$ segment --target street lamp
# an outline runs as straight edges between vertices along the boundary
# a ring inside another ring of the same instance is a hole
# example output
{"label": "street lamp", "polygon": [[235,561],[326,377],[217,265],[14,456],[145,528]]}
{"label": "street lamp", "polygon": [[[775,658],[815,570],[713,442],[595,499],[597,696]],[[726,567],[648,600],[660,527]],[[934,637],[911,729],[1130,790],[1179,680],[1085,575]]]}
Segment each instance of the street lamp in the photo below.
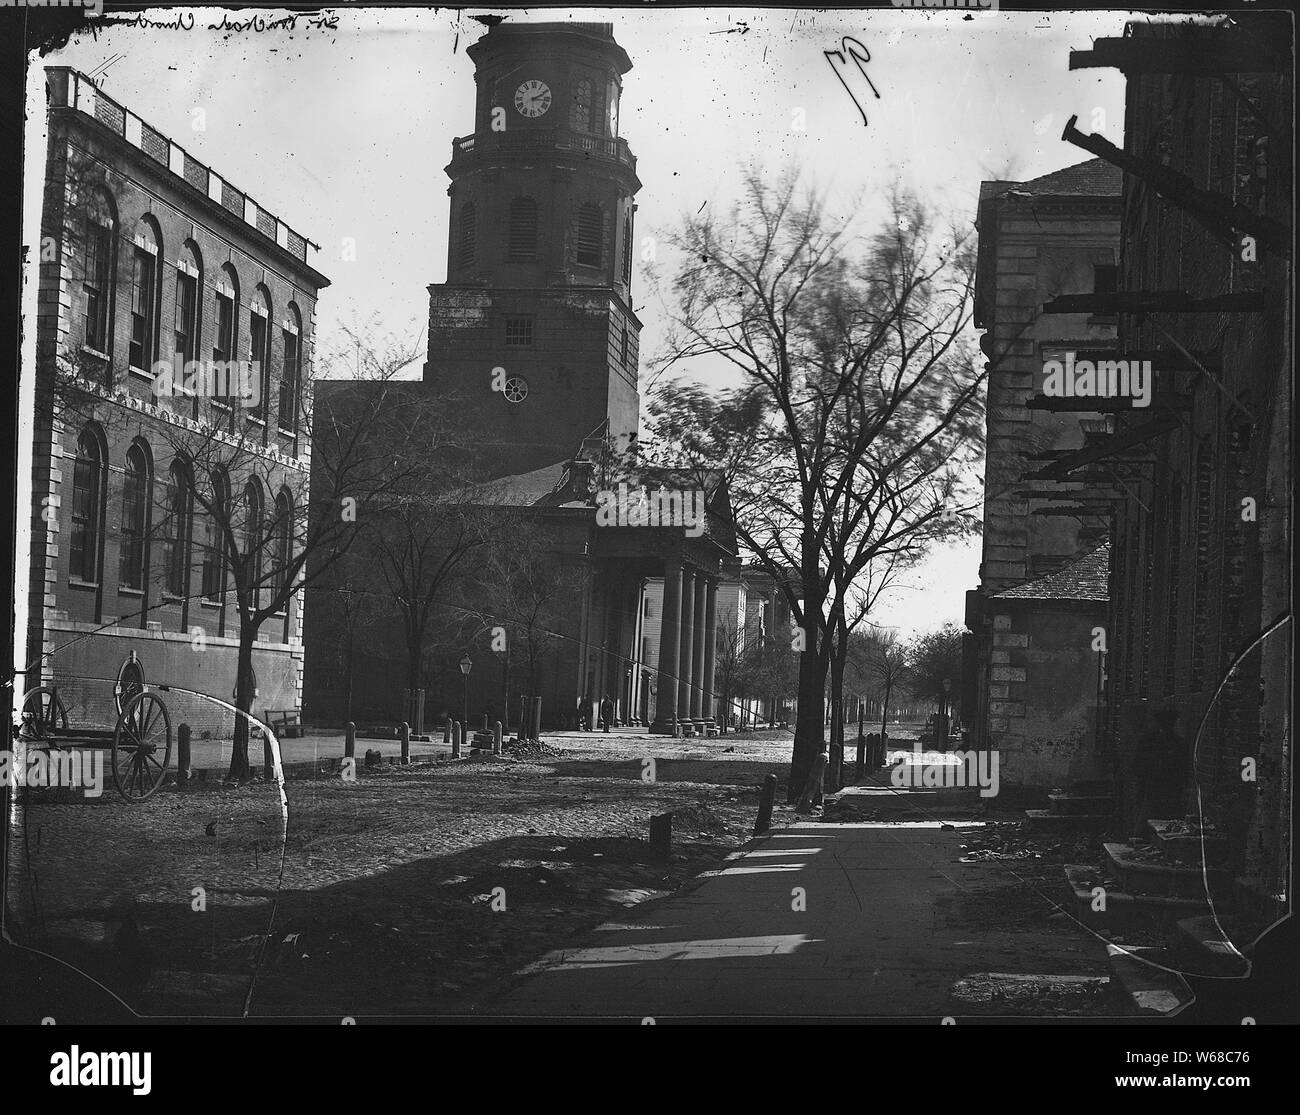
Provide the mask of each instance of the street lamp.
{"label": "street lamp", "polygon": [[467,655],[460,660],[459,666],[464,679],[464,731],[468,734],[468,680],[473,664],[472,659]]}

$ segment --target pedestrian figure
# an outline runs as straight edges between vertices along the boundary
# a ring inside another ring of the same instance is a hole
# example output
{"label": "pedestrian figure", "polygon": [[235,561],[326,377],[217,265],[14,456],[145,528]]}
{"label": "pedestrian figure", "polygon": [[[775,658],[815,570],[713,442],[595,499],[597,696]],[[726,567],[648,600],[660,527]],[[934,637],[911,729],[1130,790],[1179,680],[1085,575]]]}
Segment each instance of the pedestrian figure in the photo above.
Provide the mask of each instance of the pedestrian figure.
{"label": "pedestrian figure", "polygon": [[581,731],[589,731],[591,728],[591,721],[590,717],[591,705],[590,699],[585,695],[579,698],[577,709],[577,728]]}
{"label": "pedestrian figure", "polygon": [[607,694],[602,700],[600,704],[600,718],[602,731],[609,732],[613,725],[614,711],[614,703]]}

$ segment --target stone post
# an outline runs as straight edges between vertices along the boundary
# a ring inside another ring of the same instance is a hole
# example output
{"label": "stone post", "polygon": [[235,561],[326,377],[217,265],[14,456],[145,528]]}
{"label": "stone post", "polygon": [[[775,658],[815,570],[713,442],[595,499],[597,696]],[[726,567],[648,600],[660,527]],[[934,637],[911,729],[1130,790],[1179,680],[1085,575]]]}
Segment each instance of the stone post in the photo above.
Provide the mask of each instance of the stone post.
{"label": "stone post", "polygon": [[182,723],[177,730],[178,766],[177,785],[178,789],[184,788],[192,777],[191,741],[192,729],[188,724]]}

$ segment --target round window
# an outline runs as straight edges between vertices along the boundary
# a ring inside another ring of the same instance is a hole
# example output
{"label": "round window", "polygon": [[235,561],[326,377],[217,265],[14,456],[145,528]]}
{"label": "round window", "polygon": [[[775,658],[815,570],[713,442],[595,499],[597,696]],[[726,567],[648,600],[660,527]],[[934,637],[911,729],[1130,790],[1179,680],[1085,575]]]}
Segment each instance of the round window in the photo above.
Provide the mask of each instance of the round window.
{"label": "round window", "polygon": [[520,403],[527,397],[529,389],[526,380],[521,377],[512,377],[506,380],[503,393],[507,401],[513,403]]}

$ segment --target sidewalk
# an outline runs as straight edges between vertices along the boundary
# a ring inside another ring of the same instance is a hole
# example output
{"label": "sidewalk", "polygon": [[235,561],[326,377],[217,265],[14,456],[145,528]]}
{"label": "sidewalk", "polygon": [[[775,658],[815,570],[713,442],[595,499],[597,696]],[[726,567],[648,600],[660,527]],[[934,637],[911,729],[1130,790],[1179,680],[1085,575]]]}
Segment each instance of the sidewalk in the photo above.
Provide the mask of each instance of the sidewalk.
{"label": "sidewalk", "polygon": [[[723,1017],[887,1016],[938,1019],[962,1012],[949,993],[957,979],[981,972],[1087,975],[1105,975],[1105,953],[1087,933],[1067,923],[1046,921],[1052,907],[1015,878],[1016,863],[958,863],[964,821],[944,830],[939,819],[845,824],[802,822],[774,832],[687,892],[629,912],[626,918],[601,926],[581,943],[549,955],[525,971],[529,976],[490,1004],[485,1014],[526,1016]],[[797,911],[794,887],[804,890],[807,910]],[[1008,912],[1028,905],[1026,917]]]}

